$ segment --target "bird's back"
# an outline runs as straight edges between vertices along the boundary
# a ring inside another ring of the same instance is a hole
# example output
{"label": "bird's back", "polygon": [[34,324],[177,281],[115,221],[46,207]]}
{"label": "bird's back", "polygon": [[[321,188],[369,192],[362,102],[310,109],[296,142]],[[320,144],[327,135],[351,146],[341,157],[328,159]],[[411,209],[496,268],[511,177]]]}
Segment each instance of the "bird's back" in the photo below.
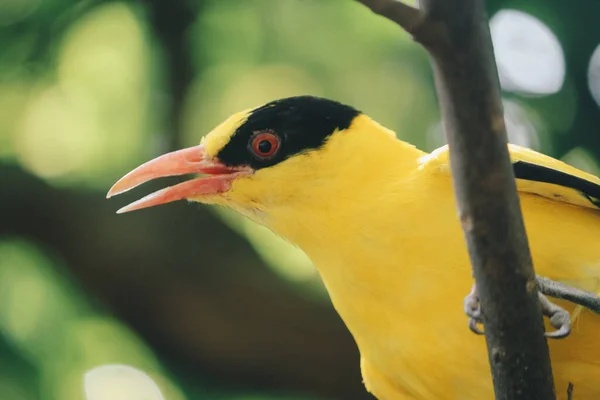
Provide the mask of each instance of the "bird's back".
{"label": "bird's back", "polygon": [[[363,373],[369,389],[381,399],[471,399],[492,398],[492,388],[484,338],[473,335],[466,326],[467,319],[462,310],[462,301],[472,285],[470,265],[456,211],[449,170],[432,165],[416,168],[413,173],[380,185],[381,190],[374,192],[370,203],[362,202],[354,211],[357,216],[348,219],[345,234],[328,242],[328,250],[311,255],[319,268],[335,305],[357,341],[363,360]],[[600,291],[600,247],[596,244],[600,238],[600,210],[574,204],[538,194],[530,182],[525,182],[526,192],[521,185],[520,198],[536,272],[540,275],[592,291]],[[575,384],[575,393],[582,398],[600,398],[600,342],[595,338],[600,330],[600,316],[559,302],[562,306],[575,313],[573,332],[568,339],[550,341],[557,393],[565,393],[569,381]]]}

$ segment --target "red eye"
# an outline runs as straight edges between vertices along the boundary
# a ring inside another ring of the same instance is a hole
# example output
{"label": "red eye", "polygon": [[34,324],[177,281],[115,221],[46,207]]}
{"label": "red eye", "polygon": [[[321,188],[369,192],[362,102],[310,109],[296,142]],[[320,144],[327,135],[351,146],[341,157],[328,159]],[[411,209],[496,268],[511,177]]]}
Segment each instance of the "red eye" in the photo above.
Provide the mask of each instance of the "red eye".
{"label": "red eye", "polygon": [[278,136],[272,133],[268,132],[257,133],[252,139],[251,142],[251,146],[254,154],[261,158],[268,158],[274,155],[278,151],[280,144],[280,140]]}

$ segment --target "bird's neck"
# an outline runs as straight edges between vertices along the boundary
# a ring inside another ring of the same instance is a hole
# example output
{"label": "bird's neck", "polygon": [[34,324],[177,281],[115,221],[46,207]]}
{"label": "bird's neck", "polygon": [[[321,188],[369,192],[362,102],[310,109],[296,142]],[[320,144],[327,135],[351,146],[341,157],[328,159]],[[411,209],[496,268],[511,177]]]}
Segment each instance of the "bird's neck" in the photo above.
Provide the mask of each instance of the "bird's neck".
{"label": "bird's neck", "polygon": [[[326,156],[318,157],[318,152],[311,161],[311,170],[319,171],[318,178],[303,187],[304,192],[298,193],[284,201],[277,201],[278,206],[270,208],[267,225],[276,232],[301,248],[312,258],[326,246],[334,241],[343,241],[347,236],[348,240],[359,231],[366,220],[371,221],[370,225],[377,226],[377,219],[389,219],[389,207],[401,207],[402,196],[407,192],[403,189],[417,170],[419,158],[426,154],[413,146],[397,139],[394,133],[365,116],[360,116],[354,123],[352,130],[334,136],[322,151],[329,152]],[[355,135],[351,139],[341,135]],[[331,176],[326,176],[325,171],[331,171]],[[298,179],[306,179],[305,175]]]}
{"label": "bird's neck", "polygon": [[[419,159],[426,154],[399,140],[383,127],[366,120],[358,122],[365,125],[364,129],[354,129],[344,133],[355,137],[334,136],[323,151],[332,151],[319,159],[317,151],[312,159],[299,160],[312,166],[305,174],[318,167],[318,179],[302,187],[303,193],[295,193],[284,201],[277,199],[270,208],[265,224],[278,234],[299,247],[307,254],[317,268],[335,307],[353,334],[361,351],[368,355],[381,347],[384,353],[390,350],[384,345],[393,341],[376,341],[374,348],[369,348],[373,332],[384,338],[397,332],[386,325],[396,314],[414,308],[415,302],[411,296],[402,296],[403,284],[420,288],[426,276],[419,278],[419,264],[414,258],[418,251],[406,251],[423,245],[422,235],[431,228],[414,216],[429,212],[420,210],[423,190],[419,183]],[[412,339],[393,337],[394,341],[406,339],[409,343]],[[303,168],[289,168],[301,174]],[[333,171],[331,176],[326,176],[325,171]],[[297,180],[305,182],[306,175]]]}

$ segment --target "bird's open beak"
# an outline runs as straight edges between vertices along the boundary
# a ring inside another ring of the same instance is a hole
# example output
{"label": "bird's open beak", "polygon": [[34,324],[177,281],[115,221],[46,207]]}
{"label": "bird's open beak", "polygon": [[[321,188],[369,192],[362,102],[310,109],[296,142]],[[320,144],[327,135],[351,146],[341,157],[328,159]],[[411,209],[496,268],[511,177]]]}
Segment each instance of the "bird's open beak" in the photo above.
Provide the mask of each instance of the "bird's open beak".
{"label": "bird's open beak", "polygon": [[197,178],[157,191],[118,210],[117,213],[122,213],[197,196],[218,194],[227,191],[236,178],[250,174],[254,171],[248,167],[229,167],[208,156],[203,145],[199,145],[165,154],[143,164],[130,172],[114,184],[107,194],[107,198],[123,193],[141,184],[156,178],[194,173],[210,175],[203,177]]}

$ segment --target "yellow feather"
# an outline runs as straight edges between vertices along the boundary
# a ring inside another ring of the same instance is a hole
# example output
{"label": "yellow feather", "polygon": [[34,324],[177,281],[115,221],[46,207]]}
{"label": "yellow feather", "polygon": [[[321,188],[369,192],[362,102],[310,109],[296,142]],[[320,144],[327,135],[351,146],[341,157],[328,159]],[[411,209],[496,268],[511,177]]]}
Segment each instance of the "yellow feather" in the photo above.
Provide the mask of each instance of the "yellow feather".
{"label": "yellow feather", "polygon": [[[467,319],[462,310],[462,301],[472,285],[470,265],[454,202],[447,148],[442,148],[428,155],[396,138],[390,131],[361,114],[347,130],[333,134],[322,148],[297,155],[273,167],[259,170],[254,175],[236,180],[231,190],[212,202],[227,205],[270,228],[305,251],[318,268],[335,307],[353,335],[360,350],[362,371],[366,387],[380,399],[492,399],[493,393],[484,338],[472,334],[467,327]],[[561,280],[588,290],[598,291],[600,283],[600,211],[576,190],[546,183],[518,180],[520,198],[536,272],[552,279]],[[564,400],[568,382],[574,383],[576,399],[600,399],[600,317],[584,309],[578,314],[573,333],[567,339],[549,341],[558,396]],[[512,161],[522,161],[558,170],[599,185],[600,179],[551,158],[521,147],[510,145]],[[214,152],[227,142],[224,129],[209,135],[203,143]],[[574,306],[557,302],[571,311]]]}
{"label": "yellow feather", "polygon": [[[519,161],[523,161],[548,168],[557,171],[585,180],[600,187],[600,178],[571,166],[565,163],[527,148],[512,144],[508,144],[511,160],[514,164]],[[589,208],[596,209],[598,208],[578,191],[562,186],[540,182],[517,179],[518,191],[534,194],[551,199]],[[421,158],[421,164],[424,166],[438,168],[450,171],[448,146],[444,146]]]}
{"label": "yellow feather", "polygon": [[205,146],[207,154],[211,156],[215,156],[219,150],[223,148],[230,140],[234,131],[245,122],[249,114],[249,110],[245,110],[234,114],[227,119],[212,130],[210,134],[203,138],[202,143]]}

